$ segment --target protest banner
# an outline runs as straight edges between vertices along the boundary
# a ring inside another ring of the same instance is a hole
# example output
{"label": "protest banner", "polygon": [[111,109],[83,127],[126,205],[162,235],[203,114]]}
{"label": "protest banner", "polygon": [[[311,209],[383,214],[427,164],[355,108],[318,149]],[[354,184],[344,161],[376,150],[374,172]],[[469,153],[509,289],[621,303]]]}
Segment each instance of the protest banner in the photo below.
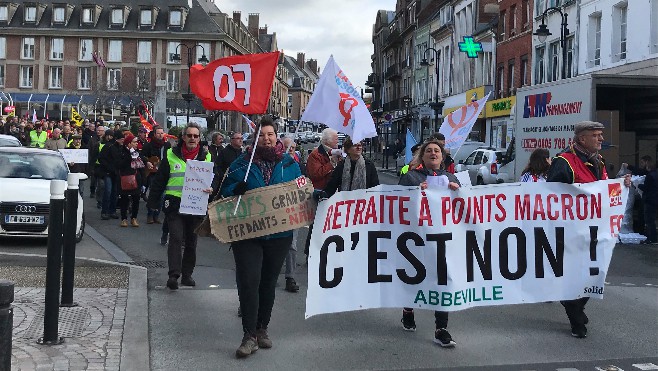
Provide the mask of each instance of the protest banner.
{"label": "protest banner", "polygon": [[301,177],[293,181],[247,191],[242,197],[236,213],[234,213],[238,197],[225,198],[211,203],[208,209],[208,213],[212,234],[219,240],[225,243],[253,238],[296,229],[310,224],[314,221],[316,204],[312,197],[313,187],[309,178]]}
{"label": "protest banner", "polygon": [[179,212],[180,214],[199,215],[206,215],[208,207],[208,202],[209,194],[202,191],[205,189],[211,188],[214,175],[213,168],[214,164],[210,162],[194,160],[187,160],[184,177],[184,181]]}
{"label": "protest banner", "polygon": [[62,155],[67,163],[85,164],[88,163],[88,149],[59,149],[59,151]]}
{"label": "protest banner", "polygon": [[386,307],[407,307],[456,312],[470,307],[566,300],[588,296],[602,299],[605,279],[623,216],[626,190],[621,180],[607,180],[585,184],[539,183],[500,184],[483,187],[463,187],[456,191],[398,186],[380,186],[369,189],[338,193],[318,205],[310,247],[306,309],[306,318],[317,314]]}

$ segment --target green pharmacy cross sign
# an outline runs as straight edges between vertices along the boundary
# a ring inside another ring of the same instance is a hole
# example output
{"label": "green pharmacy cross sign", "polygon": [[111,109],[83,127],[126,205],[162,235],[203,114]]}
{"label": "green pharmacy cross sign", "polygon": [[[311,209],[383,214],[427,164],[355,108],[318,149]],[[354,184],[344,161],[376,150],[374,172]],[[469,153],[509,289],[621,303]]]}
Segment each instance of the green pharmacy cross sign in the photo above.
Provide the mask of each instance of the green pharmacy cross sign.
{"label": "green pharmacy cross sign", "polygon": [[479,42],[474,42],[473,36],[464,36],[464,42],[459,42],[458,44],[460,52],[465,52],[469,58],[477,58],[477,53],[483,51],[482,44]]}

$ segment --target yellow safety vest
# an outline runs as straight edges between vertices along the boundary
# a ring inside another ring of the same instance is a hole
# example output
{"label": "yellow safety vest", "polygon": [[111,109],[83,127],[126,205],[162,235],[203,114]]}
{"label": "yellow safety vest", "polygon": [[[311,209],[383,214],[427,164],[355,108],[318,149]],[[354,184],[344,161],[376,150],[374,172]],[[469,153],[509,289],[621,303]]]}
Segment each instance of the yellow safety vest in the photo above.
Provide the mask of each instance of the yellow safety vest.
{"label": "yellow safety vest", "polygon": [[40,135],[37,135],[37,131],[33,129],[30,133],[30,146],[33,147],[44,148],[46,140],[48,135],[46,131],[42,131]]}
{"label": "yellow safety vest", "polygon": [[[99,148],[98,153],[100,156],[100,153],[105,144],[105,143],[100,142],[99,144]],[[95,163],[96,164],[100,164],[99,159],[97,159]]]}
{"label": "yellow safety vest", "polygon": [[[165,194],[181,198],[184,182],[184,176],[186,168],[186,161],[180,158],[174,154],[171,148],[166,151],[167,160],[170,168],[170,175],[165,190]],[[211,162],[211,157],[210,153],[207,153],[204,161]]]}

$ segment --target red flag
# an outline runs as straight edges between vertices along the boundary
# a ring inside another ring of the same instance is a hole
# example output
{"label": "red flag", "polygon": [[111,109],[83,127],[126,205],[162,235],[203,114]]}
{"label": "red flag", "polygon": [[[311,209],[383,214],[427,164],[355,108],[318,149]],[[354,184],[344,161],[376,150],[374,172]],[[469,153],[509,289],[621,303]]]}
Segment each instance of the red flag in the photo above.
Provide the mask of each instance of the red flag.
{"label": "red flag", "polygon": [[190,71],[190,84],[192,92],[201,99],[204,107],[209,110],[239,111],[248,114],[261,114],[266,113],[280,53],[276,52],[233,56],[219,59],[212,62],[204,68],[200,65],[193,65]]}

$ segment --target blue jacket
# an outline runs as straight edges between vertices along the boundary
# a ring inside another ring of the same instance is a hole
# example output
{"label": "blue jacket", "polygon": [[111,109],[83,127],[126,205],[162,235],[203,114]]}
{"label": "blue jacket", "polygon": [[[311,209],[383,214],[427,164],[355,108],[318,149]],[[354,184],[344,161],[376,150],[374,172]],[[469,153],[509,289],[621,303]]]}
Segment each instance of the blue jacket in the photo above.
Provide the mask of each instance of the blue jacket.
{"label": "blue jacket", "polygon": [[[248,190],[254,189],[271,185],[283,183],[294,180],[302,175],[298,163],[287,153],[283,155],[282,160],[276,164],[272,172],[269,184],[265,183],[262,173],[259,167],[254,164],[250,167],[249,175],[246,181]],[[224,197],[234,196],[233,191],[236,184],[244,180],[249,161],[244,158],[246,156],[239,156],[236,160],[232,162],[229,168],[220,190],[220,194]],[[287,237],[292,235],[292,231],[288,231],[261,237],[265,239],[280,238]]]}

